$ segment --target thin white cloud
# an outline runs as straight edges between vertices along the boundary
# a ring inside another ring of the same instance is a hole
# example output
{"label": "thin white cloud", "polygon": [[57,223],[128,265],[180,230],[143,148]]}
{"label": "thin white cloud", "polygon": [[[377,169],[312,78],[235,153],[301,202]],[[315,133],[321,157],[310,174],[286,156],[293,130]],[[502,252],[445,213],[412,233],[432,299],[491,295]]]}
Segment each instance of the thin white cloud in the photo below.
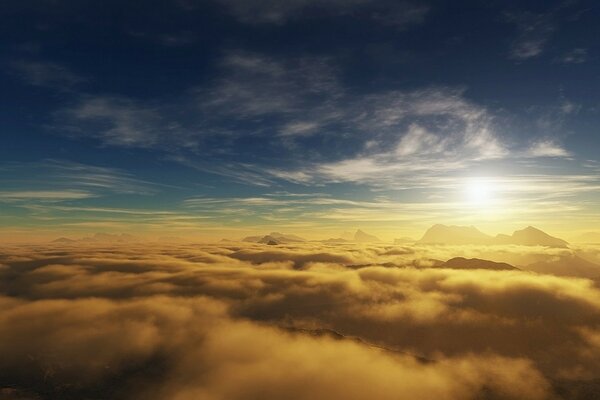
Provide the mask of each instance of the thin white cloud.
{"label": "thin white cloud", "polygon": [[527,12],[508,14],[508,20],[516,25],[517,31],[517,35],[512,44],[510,52],[510,57],[518,60],[524,60],[536,57],[542,54],[548,41],[556,28],[553,19],[554,17],[552,13],[542,13],[538,14]]}
{"label": "thin white cloud", "polygon": [[437,136],[429,132],[424,128],[416,124],[411,124],[407,133],[400,140],[396,148],[396,153],[400,156],[407,156],[416,154],[437,153],[441,152],[446,145],[446,139]]}
{"label": "thin white cloud", "polygon": [[23,190],[19,191],[0,191],[0,201],[16,201],[29,200],[52,201],[74,200],[95,197],[92,193],[84,191],[70,190],[48,190],[44,191],[28,190]]}
{"label": "thin white cloud", "polygon": [[[305,113],[316,105],[323,107],[327,101],[340,95],[342,90],[337,78],[337,72],[333,66],[324,59],[314,58],[300,58],[288,60],[278,60],[253,53],[236,51],[226,54],[221,63],[224,75],[216,81],[213,87],[197,89],[201,109],[206,113],[207,117],[233,117],[237,119],[250,119],[275,115],[292,116]],[[286,132],[291,133],[294,129],[292,124],[307,123],[300,121],[286,121]],[[319,119],[324,119],[323,110],[321,109]],[[314,111],[307,117],[313,117]],[[302,133],[307,129],[300,129]]]}
{"label": "thin white cloud", "polygon": [[[166,184],[152,182],[139,179],[128,173],[116,168],[103,167],[62,160],[47,160],[31,165],[28,167],[40,169],[39,175],[45,174],[53,183],[68,184],[82,187],[91,190],[106,191],[114,193],[129,194],[154,194],[159,187],[173,188],[174,186]],[[27,167],[24,163],[23,167]]]}
{"label": "thin white cloud", "polygon": [[[45,160],[40,162],[28,163],[7,163],[0,165],[0,178],[5,184],[4,198],[39,200],[49,199],[62,200],[73,200],[117,194],[125,194],[148,195],[156,193],[160,187],[168,186],[138,179],[129,174],[114,168],[101,167],[61,160]],[[6,189],[10,188],[10,192]]]}
{"label": "thin white cloud", "polygon": [[[75,106],[60,112],[60,116],[73,132],[83,135],[92,135],[101,137],[108,144],[126,147],[151,147],[157,144],[162,131],[159,127],[160,122],[160,116],[155,109],[126,98],[110,96],[86,96]],[[80,128],[82,124],[86,128]]]}
{"label": "thin white cloud", "polygon": [[527,150],[527,155],[531,157],[570,157],[571,155],[568,151],[554,141],[552,140],[543,140],[535,143]]}
{"label": "thin white cloud", "polygon": [[58,63],[47,61],[18,59],[20,60],[13,60],[10,64],[15,73],[21,77],[28,84],[34,86],[46,87],[59,90],[69,90],[75,86],[86,81],[86,79],[72,71],[67,67]]}
{"label": "thin white cloud", "polygon": [[582,106],[578,104],[571,101],[565,100],[564,100],[560,106],[560,112],[565,115],[578,113]]}
{"label": "thin white cloud", "polygon": [[587,49],[583,48],[575,48],[565,53],[559,60],[561,62],[567,64],[580,64],[586,62],[588,55]]}
{"label": "thin white cloud", "polygon": [[[346,103],[346,108],[340,110],[348,124],[348,131],[357,130],[357,140],[365,146],[354,155],[335,161],[315,163],[294,171],[269,171],[268,174],[294,182],[352,182],[378,186],[396,187],[410,181],[417,174],[439,173],[464,169],[472,162],[502,158],[508,155],[509,149],[493,127],[493,116],[485,109],[466,100],[460,91],[443,88],[432,88],[408,92],[395,91],[369,96],[352,104],[353,99]],[[360,138],[358,132],[375,132],[369,136]]]}
{"label": "thin white cloud", "polygon": [[[539,131],[547,135],[559,136],[564,134],[564,126],[568,119],[574,117],[582,110],[583,106],[580,104],[561,96],[556,103],[544,106],[534,106],[530,108],[530,112]],[[542,142],[547,139],[541,139]]]}
{"label": "thin white cloud", "polygon": [[315,122],[309,121],[295,121],[285,125],[282,129],[282,135],[287,136],[303,136],[310,135],[314,134],[317,129],[319,128],[319,124]]}
{"label": "thin white cloud", "polygon": [[[416,195],[419,200],[397,193],[392,197],[382,196],[364,200],[334,196],[324,196],[319,193],[297,196],[271,194],[246,198],[241,197],[217,198],[201,197],[186,199],[183,204],[183,208],[193,210],[201,215],[232,214],[253,216],[253,226],[258,221],[265,221],[282,226],[289,226],[300,219],[316,230],[333,225],[341,227],[359,223],[382,223],[398,222],[428,224],[451,220],[463,225],[466,218],[476,217],[479,222],[490,220],[516,224],[531,223],[522,221],[543,221],[546,215],[551,212],[557,221],[571,221],[578,215],[592,211],[590,204],[573,200],[583,194],[591,195],[600,193],[600,180],[596,175],[542,174],[530,174],[478,177],[492,190],[488,204],[474,208],[467,189],[473,180],[467,176],[426,176],[415,174],[413,179],[407,178],[402,181],[403,188]],[[375,173],[376,166],[358,164],[343,166],[337,174],[349,173],[348,179],[377,180]],[[379,169],[381,176],[390,175],[391,171]]]}
{"label": "thin white cloud", "polygon": [[[457,152],[461,146],[477,154],[476,158],[498,158],[506,153],[505,146],[493,127],[493,116],[489,111],[465,98],[462,90],[440,87],[410,91],[394,91],[368,96],[365,102],[357,105],[353,111],[358,116],[353,119],[365,131],[381,132],[393,137],[404,136],[405,143],[399,142],[400,151],[410,151],[410,146],[418,146],[412,150],[421,154],[438,153],[447,155]],[[361,108],[363,113],[358,113]]]}
{"label": "thin white cloud", "polygon": [[[328,137],[333,141],[346,143],[345,152],[335,160],[303,164],[299,169],[268,168],[247,164],[244,169],[249,172],[255,167],[264,179],[254,181],[263,184],[271,177],[300,183],[317,182],[319,177],[331,181],[368,181],[374,175],[381,176],[380,172],[405,173],[463,167],[470,161],[495,159],[505,156],[508,151],[507,146],[495,131],[492,114],[484,108],[466,99],[462,90],[446,88],[432,88],[410,91],[393,90],[375,94],[357,95],[348,92],[340,86],[330,68],[322,61],[317,62],[317,67],[308,67],[306,60],[300,61],[301,68],[284,64],[255,55],[235,54],[228,63],[233,72],[203,98],[202,107],[210,109],[213,115],[231,121],[237,120],[254,122],[258,119],[269,117],[270,128],[275,130],[275,135],[283,136],[282,145],[290,138],[301,138],[312,135]],[[239,174],[240,167],[233,167],[230,173],[228,168],[222,168],[221,174]],[[259,125],[258,132],[265,128]],[[299,162],[295,157],[290,161]]]}
{"label": "thin white cloud", "polygon": [[[201,171],[224,176],[241,183],[257,186],[273,186],[282,180],[295,183],[322,185],[338,182],[352,182],[378,188],[402,188],[425,176],[438,176],[450,171],[465,171],[476,163],[523,155],[528,158],[567,155],[545,145],[527,150],[527,146],[505,137],[493,111],[469,99],[462,88],[431,87],[414,90],[383,90],[372,93],[356,92],[342,84],[339,70],[328,58],[308,57],[276,58],[244,51],[228,51],[221,60],[219,72],[209,84],[192,90],[190,95],[169,106],[115,96],[83,96],[77,104],[57,114],[70,134],[98,137],[106,145],[159,149],[169,154],[169,159]],[[253,137],[275,156],[285,158],[284,164],[269,160],[224,162],[219,158],[221,154],[237,154],[239,142]],[[564,101],[559,108],[560,117],[577,112],[577,104]],[[219,137],[219,148],[207,143],[215,136]],[[201,147],[203,152],[202,160],[194,156]],[[316,139],[327,147],[314,146]]]}

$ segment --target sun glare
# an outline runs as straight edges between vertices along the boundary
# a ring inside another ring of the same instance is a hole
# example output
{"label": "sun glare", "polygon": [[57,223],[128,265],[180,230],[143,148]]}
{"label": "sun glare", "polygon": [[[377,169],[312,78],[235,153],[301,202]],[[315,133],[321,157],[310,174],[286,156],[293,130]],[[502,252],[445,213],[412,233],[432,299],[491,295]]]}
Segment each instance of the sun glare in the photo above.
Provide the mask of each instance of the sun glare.
{"label": "sun glare", "polygon": [[483,179],[474,179],[467,182],[465,186],[465,195],[467,202],[471,204],[480,208],[485,208],[491,206],[494,200],[494,192],[496,191],[493,182]]}

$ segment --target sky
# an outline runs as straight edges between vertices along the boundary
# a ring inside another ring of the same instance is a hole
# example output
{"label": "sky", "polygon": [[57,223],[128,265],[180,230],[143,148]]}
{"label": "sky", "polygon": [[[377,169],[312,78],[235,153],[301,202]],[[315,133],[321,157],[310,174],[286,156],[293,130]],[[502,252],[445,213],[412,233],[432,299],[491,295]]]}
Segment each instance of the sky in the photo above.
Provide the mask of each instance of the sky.
{"label": "sky", "polygon": [[211,238],[237,238],[257,232],[283,231],[313,238],[339,237],[344,231],[362,229],[386,239],[420,235],[431,224],[475,225],[487,233],[508,233],[531,224],[566,237],[595,229],[600,222],[600,102],[598,5],[591,1],[549,1],[223,0],[105,1],[27,0],[0,4],[0,239],[42,238],[98,232],[124,232],[142,235]]}

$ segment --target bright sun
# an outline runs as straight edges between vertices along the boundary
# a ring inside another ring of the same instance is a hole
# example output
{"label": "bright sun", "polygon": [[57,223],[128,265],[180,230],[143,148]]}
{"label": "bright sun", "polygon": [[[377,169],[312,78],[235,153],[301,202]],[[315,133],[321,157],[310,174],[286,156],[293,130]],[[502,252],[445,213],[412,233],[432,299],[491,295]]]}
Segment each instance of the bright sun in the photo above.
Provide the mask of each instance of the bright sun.
{"label": "bright sun", "polygon": [[495,188],[492,182],[482,179],[474,179],[467,182],[465,186],[465,192],[466,200],[470,203],[475,206],[482,207],[490,206],[493,201],[494,197]]}

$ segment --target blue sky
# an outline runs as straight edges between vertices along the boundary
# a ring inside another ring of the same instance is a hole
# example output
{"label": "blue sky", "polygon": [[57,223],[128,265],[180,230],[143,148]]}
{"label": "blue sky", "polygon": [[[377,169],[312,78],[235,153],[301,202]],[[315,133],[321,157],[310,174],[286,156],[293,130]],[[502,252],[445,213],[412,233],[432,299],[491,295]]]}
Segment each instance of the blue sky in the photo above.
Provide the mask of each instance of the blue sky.
{"label": "blue sky", "polygon": [[[599,133],[598,7],[593,2],[314,0],[272,1],[222,0],[180,0],[151,2],[30,0],[0,5],[0,103],[0,131],[4,140],[0,150],[0,221],[4,235],[82,234],[99,230],[192,236],[239,236],[258,231],[280,230],[327,237],[360,227],[388,238],[417,234],[433,223],[474,224],[492,233],[534,224],[567,234],[593,230],[600,220]],[[468,194],[483,191],[485,200]]]}

